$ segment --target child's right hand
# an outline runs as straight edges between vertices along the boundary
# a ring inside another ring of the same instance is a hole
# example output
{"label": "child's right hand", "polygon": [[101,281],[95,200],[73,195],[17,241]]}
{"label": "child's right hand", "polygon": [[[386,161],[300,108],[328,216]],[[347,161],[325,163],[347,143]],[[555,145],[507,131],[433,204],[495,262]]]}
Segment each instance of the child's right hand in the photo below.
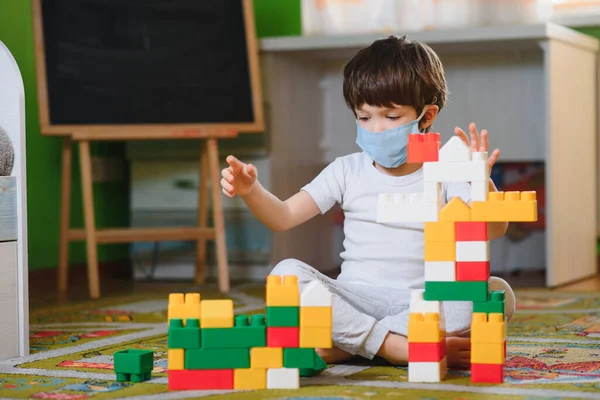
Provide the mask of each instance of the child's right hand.
{"label": "child's right hand", "polygon": [[247,164],[242,162],[230,154],[226,159],[229,167],[223,169],[221,184],[223,193],[232,199],[236,194],[242,196],[243,196],[249,193],[257,179],[257,169],[251,164]]}

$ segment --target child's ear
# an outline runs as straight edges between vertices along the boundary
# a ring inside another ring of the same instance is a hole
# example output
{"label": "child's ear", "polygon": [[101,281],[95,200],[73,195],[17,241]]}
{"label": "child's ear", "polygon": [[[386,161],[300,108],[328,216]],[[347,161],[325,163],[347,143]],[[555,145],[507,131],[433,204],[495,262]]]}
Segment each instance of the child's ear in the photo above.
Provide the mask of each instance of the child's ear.
{"label": "child's ear", "polygon": [[438,114],[439,108],[437,105],[429,105],[423,116],[421,126],[422,129],[426,129],[430,127],[432,125]]}

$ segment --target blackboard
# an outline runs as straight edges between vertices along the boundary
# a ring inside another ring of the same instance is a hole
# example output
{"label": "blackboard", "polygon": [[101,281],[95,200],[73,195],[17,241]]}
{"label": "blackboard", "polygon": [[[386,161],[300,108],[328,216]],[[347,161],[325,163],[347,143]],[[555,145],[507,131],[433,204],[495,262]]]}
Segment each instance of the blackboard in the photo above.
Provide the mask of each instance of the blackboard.
{"label": "blackboard", "polygon": [[243,0],[38,0],[41,5],[41,21],[44,50],[48,116],[48,125],[99,125],[253,123],[257,117],[248,51],[248,42]]}

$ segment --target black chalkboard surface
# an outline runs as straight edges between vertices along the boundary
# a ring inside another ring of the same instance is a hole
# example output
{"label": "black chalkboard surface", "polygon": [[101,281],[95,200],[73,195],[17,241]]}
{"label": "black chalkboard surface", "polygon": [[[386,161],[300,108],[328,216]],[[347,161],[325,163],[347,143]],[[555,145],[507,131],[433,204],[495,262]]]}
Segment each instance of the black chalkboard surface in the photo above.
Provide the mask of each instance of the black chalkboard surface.
{"label": "black chalkboard surface", "polygon": [[252,123],[255,119],[244,16],[243,0],[40,0],[42,21],[49,125],[104,125],[219,123]]}

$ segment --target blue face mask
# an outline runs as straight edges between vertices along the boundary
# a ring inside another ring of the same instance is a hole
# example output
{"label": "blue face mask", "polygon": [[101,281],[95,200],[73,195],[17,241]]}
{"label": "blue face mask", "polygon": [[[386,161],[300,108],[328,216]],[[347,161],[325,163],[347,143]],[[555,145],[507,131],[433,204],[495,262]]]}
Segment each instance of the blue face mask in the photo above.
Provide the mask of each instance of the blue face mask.
{"label": "blue face mask", "polygon": [[420,133],[419,126],[419,121],[423,116],[428,107],[425,107],[421,114],[417,119],[400,126],[380,132],[371,132],[360,125],[359,120],[356,121],[357,125],[357,136],[356,143],[373,161],[382,166],[388,168],[393,168],[401,165],[407,161],[407,147],[409,134],[414,133]]}

